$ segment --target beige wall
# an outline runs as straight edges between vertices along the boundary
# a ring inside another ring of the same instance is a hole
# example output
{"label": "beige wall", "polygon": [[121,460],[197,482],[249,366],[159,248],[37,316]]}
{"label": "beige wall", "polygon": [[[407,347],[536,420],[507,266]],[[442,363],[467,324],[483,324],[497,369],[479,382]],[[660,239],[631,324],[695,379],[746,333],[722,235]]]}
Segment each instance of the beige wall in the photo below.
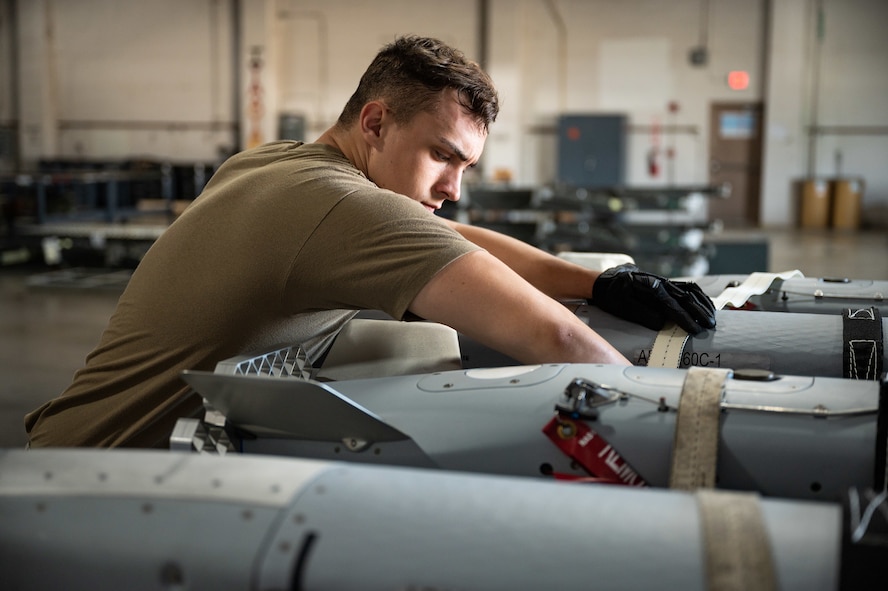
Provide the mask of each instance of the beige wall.
{"label": "beige wall", "polygon": [[[519,184],[550,182],[555,170],[553,123],[561,112],[625,112],[631,120],[627,178],[632,185],[697,184],[708,182],[708,110],[714,100],[764,101],[766,105],[762,224],[787,226],[795,221],[790,182],[806,174],[833,175],[840,160],[841,172],[866,178],[866,205],[888,204],[888,76],[888,39],[881,30],[888,17],[888,2],[873,0],[710,0],[705,30],[699,0],[491,0],[487,66],[502,92],[503,110],[489,140],[482,171],[489,177],[497,169],[508,169]],[[124,158],[145,156],[185,161],[213,159],[239,141],[245,146],[252,133],[264,140],[276,138],[278,112],[304,113],[309,136],[315,136],[332,123],[376,49],[399,33],[416,33],[440,36],[479,60],[479,1],[457,0],[443,4],[424,0],[242,0],[239,28],[232,27],[232,0],[0,0],[1,16],[15,3],[18,27],[19,81],[14,86],[9,19],[0,22],[0,122],[19,121],[22,155],[27,162],[42,157]],[[657,141],[676,152],[656,178],[648,174],[644,158],[655,140],[650,129],[673,125],[677,133],[662,133]],[[253,108],[250,63],[255,50],[262,57],[260,106]],[[746,91],[731,91],[725,82],[728,70],[749,70],[752,84]],[[705,35],[710,56],[706,67],[691,66],[687,54]],[[811,136],[812,121],[835,132]],[[824,34],[818,38],[817,9],[823,7]],[[233,55],[235,31],[241,36],[241,54]],[[238,112],[234,95],[235,73],[240,76]],[[9,92],[18,88],[18,114]]]}

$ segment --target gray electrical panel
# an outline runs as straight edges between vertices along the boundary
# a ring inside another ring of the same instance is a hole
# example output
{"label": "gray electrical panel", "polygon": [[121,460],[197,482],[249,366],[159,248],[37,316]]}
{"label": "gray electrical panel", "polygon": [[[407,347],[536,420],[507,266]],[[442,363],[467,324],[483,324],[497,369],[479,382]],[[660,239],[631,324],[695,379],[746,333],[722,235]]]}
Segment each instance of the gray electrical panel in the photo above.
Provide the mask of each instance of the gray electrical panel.
{"label": "gray electrical panel", "polygon": [[0,172],[13,172],[16,168],[18,157],[18,147],[17,128],[13,126],[0,126]]}
{"label": "gray electrical panel", "polygon": [[306,137],[306,119],[304,115],[296,113],[282,113],[279,115],[278,128],[278,139],[285,140],[305,141]]}
{"label": "gray electrical panel", "polygon": [[627,119],[625,115],[586,115],[576,114],[560,116],[558,122],[558,145],[557,182],[567,185],[588,188],[611,188],[624,185]]}

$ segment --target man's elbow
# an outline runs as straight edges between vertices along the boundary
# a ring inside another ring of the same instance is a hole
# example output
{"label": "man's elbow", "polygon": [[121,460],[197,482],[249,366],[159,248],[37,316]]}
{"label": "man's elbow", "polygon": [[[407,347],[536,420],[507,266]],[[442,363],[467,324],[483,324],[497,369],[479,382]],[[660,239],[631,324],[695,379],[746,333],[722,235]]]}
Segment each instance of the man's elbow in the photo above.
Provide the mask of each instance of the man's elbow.
{"label": "man's elbow", "polygon": [[540,358],[538,363],[604,363],[626,365],[632,365],[627,359],[609,343],[594,331],[583,324],[578,322],[564,322],[548,326],[539,334]]}

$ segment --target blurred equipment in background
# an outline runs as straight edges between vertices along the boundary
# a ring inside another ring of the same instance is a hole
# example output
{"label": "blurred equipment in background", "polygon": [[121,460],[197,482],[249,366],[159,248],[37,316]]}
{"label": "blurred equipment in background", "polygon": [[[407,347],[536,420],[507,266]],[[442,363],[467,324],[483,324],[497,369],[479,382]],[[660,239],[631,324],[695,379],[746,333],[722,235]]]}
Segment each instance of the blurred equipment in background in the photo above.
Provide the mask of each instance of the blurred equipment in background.
{"label": "blurred equipment in background", "polygon": [[537,188],[484,185],[468,187],[459,205],[467,222],[496,230],[552,252],[611,252],[630,255],[641,268],[664,275],[704,275],[708,273],[711,250],[704,242],[704,236],[710,225],[707,220],[708,201],[725,197],[730,193],[727,185],[650,188],[602,187],[592,189],[570,185],[556,184]]}
{"label": "blurred equipment in background", "polygon": [[34,169],[0,175],[0,195],[4,195],[5,250],[21,252],[21,256],[3,258],[4,265],[42,261],[44,265],[134,266],[158,236],[201,192],[219,164],[212,162],[176,162],[145,159],[100,161],[55,159],[40,161]]}

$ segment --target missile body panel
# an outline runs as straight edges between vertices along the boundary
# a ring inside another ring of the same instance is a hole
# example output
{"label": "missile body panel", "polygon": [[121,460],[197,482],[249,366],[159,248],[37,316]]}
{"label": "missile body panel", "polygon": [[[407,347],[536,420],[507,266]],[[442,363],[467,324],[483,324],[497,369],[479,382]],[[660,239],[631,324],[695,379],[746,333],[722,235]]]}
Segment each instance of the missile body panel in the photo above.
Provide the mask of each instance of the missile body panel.
{"label": "missile body panel", "polygon": [[[861,343],[849,343],[845,336],[846,321],[841,314],[789,314],[778,312],[750,312],[739,310],[721,310],[716,313],[717,328],[689,338],[683,345],[678,367],[686,368],[690,366],[737,369],[762,369],[781,374],[832,377],[853,377],[874,380],[879,378],[888,358],[882,342],[888,331],[888,318],[880,318],[881,337],[864,349]],[[578,304],[573,307],[576,315],[597,332],[636,365],[650,365],[652,348],[658,332],[616,317],[593,306]],[[460,347],[464,367],[496,367],[517,364],[515,360],[460,334]],[[873,357],[869,373],[848,364],[847,351],[852,348],[859,353]]]}
{"label": "missile body panel", "polygon": [[[816,314],[840,314],[842,309],[872,306],[879,308],[883,316],[888,314],[888,281],[839,278],[819,278],[792,277],[785,279],[778,279],[762,294],[752,295],[744,309],[748,310]],[[748,275],[709,275],[700,277],[684,277],[679,280],[695,281],[709,297],[716,298],[727,289],[742,285],[749,277]]]}
{"label": "missile body panel", "polygon": [[[754,542],[746,549],[762,556],[759,563],[736,562],[732,573],[759,588],[777,588],[787,591],[833,591],[844,587],[843,563],[855,564],[843,545],[843,514],[839,504],[767,499],[718,491],[688,492],[535,481],[528,479],[254,456],[215,456],[139,450],[4,450],[0,452],[0,581],[5,589],[91,591],[95,589],[222,591],[289,589],[323,590],[460,589],[508,590],[521,589],[679,589],[694,591],[712,588],[706,577],[716,548],[728,548],[728,558],[744,558],[729,550],[737,541]],[[747,512],[741,524],[720,518],[740,506]]]}
{"label": "missile body panel", "polygon": [[[552,479],[600,477],[605,473],[624,484],[668,487],[678,419],[688,370],[587,364],[554,364],[465,370],[324,383],[296,378],[185,372],[184,377],[226,420],[235,440],[235,448],[247,453],[280,455]],[[885,470],[879,470],[877,428],[881,388],[880,382],[767,374],[738,372],[725,380],[717,420],[717,487],[789,498],[835,501],[851,486],[870,487]],[[599,401],[588,412],[572,410],[577,398]],[[186,433],[184,449],[190,449],[192,436]],[[591,444],[573,452],[567,446]]]}

